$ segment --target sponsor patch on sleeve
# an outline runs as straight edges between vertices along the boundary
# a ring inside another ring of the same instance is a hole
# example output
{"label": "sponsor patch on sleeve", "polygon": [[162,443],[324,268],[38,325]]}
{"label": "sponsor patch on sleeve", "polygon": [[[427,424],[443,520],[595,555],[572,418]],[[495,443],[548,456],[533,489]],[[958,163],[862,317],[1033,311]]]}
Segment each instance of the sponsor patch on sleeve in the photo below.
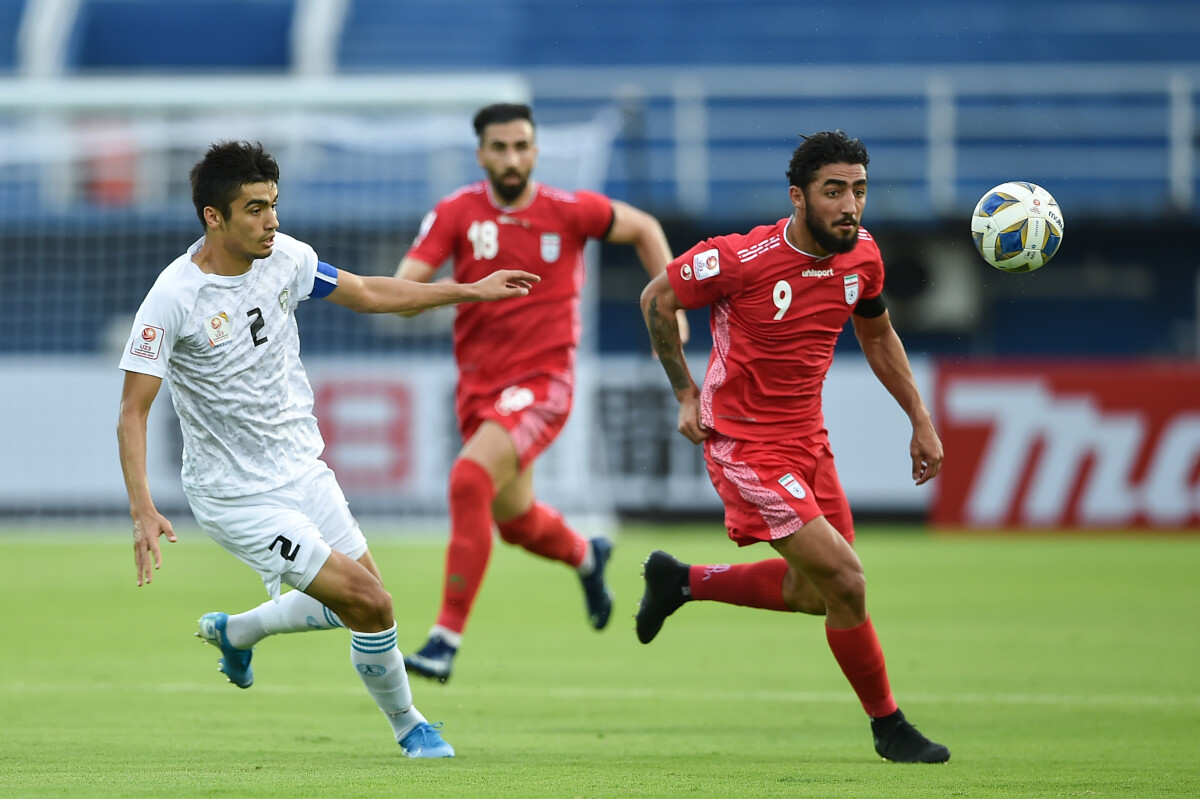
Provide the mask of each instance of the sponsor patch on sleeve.
{"label": "sponsor patch on sleeve", "polygon": [[150,360],[158,360],[165,332],[163,328],[144,324],[139,334],[134,336],[130,349],[132,355]]}
{"label": "sponsor patch on sleeve", "polygon": [[719,274],[720,270],[719,255],[718,250],[714,248],[696,254],[693,258],[693,272],[697,281],[701,281]]}

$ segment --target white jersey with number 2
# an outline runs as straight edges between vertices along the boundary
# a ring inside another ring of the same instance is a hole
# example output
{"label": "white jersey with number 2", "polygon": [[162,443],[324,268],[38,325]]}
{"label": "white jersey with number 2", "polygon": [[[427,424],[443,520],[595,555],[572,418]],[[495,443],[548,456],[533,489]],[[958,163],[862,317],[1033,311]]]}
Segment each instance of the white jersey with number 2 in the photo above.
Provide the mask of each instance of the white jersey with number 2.
{"label": "white jersey with number 2", "polygon": [[294,313],[298,303],[312,296],[315,280],[323,283],[318,296],[326,295],[337,273],[323,264],[319,275],[317,254],[309,245],[276,232],[272,254],[254,262],[247,273],[232,277],[204,273],[192,260],[204,240],[199,240],[162,272],[140,306],[119,368],[167,379],[183,436],[182,483],[189,494],[217,497],[245,496],[275,489],[290,482],[311,468],[325,446],[312,412],[314,396],[299,357],[299,337]]}

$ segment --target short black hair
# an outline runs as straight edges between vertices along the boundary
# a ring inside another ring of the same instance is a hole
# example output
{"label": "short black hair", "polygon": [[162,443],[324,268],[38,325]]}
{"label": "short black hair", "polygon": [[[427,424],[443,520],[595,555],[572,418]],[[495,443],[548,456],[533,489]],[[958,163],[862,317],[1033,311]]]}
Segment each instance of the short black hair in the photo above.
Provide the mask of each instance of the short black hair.
{"label": "short black hair", "polygon": [[505,103],[497,103],[485,107],[479,110],[473,120],[474,129],[478,137],[482,141],[486,127],[493,124],[501,124],[520,119],[528,121],[531,125],[535,125],[531,108],[528,104]]}
{"label": "short black hair", "polygon": [[790,161],[787,174],[789,185],[804,189],[813,179],[820,168],[829,164],[860,164],[866,167],[869,162],[867,151],[862,142],[857,138],[851,139],[841,130],[823,132],[801,137],[805,140],[794,151]]}
{"label": "short black hair", "polygon": [[265,182],[278,184],[279,168],[277,162],[264,148],[262,144],[243,141],[221,141],[211,145],[203,158],[190,171],[193,203],[198,217],[203,227],[207,228],[204,217],[204,207],[214,207],[228,220],[232,204],[245,184]]}

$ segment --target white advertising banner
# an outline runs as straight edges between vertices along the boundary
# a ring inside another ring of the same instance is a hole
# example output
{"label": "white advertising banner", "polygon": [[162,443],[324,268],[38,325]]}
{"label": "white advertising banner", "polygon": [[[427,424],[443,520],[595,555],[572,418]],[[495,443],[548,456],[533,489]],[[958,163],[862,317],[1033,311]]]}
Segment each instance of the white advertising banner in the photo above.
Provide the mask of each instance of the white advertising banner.
{"label": "white advertising banner", "polygon": [[[0,436],[6,456],[0,463],[0,509],[15,512],[50,512],[97,509],[128,509],[118,455],[116,432],[123,377],[114,362],[91,358],[73,358],[24,356],[0,358]],[[165,388],[152,410],[147,428],[151,446],[147,454],[147,466],[155,499],[168,507],[184,501],[179,479],[179,460],[172,457],[180,445],[176,420]]]}
{"label": "white advertising banner", "polygon": [[[574,517],[614,512],[718,512],[721,507],[709,482],[699,450],[676,432],[676,405],[660,366],[653,359],[630,356],[580,363],[573,417],[559,439],[537,463],[538,494]],[[453,411],[454,366],[447,358],[306,358],[326,448],[325,454],[357,512],[417,516],[444,515],[447,472],[460,444]],[[107,358],[0,358],[0,434],[7,456],[0,463],[0,512],[11,514],[119,514],[127,510],[115,434],[123,373]],[[856,510],[917,512],[929,505],[928,491],[912,487],[908,454],[909,424],[896,404],[862,363],[851,361],[834,367],[826,384],[826,416],[842,481]],[[186,508],[179,477],[181,437],[165,385],[149,419],[148,470],[155,499],[165,513]],[[932,384],[929,364],[917,360],[913,366],[924,391]]]}

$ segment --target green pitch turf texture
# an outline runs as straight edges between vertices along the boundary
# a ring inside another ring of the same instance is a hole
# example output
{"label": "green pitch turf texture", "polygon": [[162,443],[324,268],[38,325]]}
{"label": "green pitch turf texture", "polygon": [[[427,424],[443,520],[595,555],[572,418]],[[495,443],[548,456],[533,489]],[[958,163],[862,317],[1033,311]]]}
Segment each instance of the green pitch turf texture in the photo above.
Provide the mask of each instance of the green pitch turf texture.
{"label": "green pitch turf texture", "polygon": [[[655,547],[695,562],[744,561],[771,554],[766,548],[736,549],[715,524],[687,528],[629,527],[620,532],[610,575],[618,596],[610,629],[598,634],[586,626],[578,582],[569,571],[499,544],[452,680],[444,685],[413,679],[417,705],[459,750],[453,761],[404,759],[349,663],[348,636],[341,630],[275,637],[257,647],[253,688],[239,691],[216,672],[217,651],[193,638],[195,620],[205,611],[245,609],[266,598],[255,576],[194,529],[184,529],[149,587],[137,588],[126,531],[85,534],[47,529],[0,537],[2,632],[0,648],[0,795],[7,797],[505,797],[509,796],[1118,797],[1200,796],[1200,537],[934,536],[917,530],[863,525],[857,546],[867,568],[869,600],[901,707],[922,730],[954,752],[949,765],[919,766],[884,763],[873,752],[866,719],[833,661],[818,618],[699,603],[682,607],[649,647],[635,641],[632,618],[640,592],[640,561]],[[417,648],[435,614],[444,545],[376,535],[372,548],[395,599],[402,648]]]}

